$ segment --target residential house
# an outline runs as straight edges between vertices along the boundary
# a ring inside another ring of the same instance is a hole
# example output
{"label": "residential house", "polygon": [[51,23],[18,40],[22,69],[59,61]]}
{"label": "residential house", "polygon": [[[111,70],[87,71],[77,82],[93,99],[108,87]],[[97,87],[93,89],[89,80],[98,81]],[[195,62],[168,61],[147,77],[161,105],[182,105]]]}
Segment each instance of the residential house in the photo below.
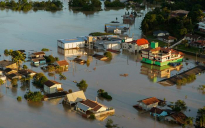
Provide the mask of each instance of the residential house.
{"label": "residential house", "polygon": [[58,66],[63,70],[68,70],[69,63],[65,60],[60,60],[62,61],[56,61],[54,64]]}
{"label": "residential house", "polygon": [[122,33],[128,31],[126,30],[130,29],[123,24],[119,23],[106,23],[105,26],[105,32],[112,33],[114,33],[114,30],[119,29],[117,30],[121,30]]}
{"label": "residential house", "polygon": [[57,82],[58,81],[49,80],[45,82],[44,85],[44,90],[45,92],[50,94],[51,93],[57,93],[55,92],[63,91],[62,86],[61,88],[61,83]]}
{"label": "residential house", "polygon": [[170,48],[164,48],[158,47],[158,42],[151,42],[151,47],[146,49],[143,49],[142,52],[142,62],[150,64],[152,64],[160,66],[164,66],[170,64],[168,63],[182,62],[183,60],[183,53]]}
{"label": "residential house", "polygon": [[86,100],[86,98],[84,93],[82,90],[80,91],[70,93],[65,96],[64,101],[66,104],[71,104],[69,105],[75,104],[82,101]]}
{"label": "residential house", "polygon": [[175,41],[176,40],[178,39],[172,36],[167,36],[169,35],[165,36],[158,37],[158,39],[162,41],[167,43],[171,43]]}
{"label": "residential house", "polygon": [[172,11],[170,14],[170,16],[171,18],[176,17],[187,17],[187,16],[189,12],[190,11],[182,10],[174,10],[176,11]]}
{"label": "residential house", "polygon": [[153,32],[153,36],[159,37],[162,36],[168,36],[169,34],[169,32],[160,30],[155,31]]}
{"label": "residential house", "polygon": [[148,98],[143,100],[138,101],[138,103],[139,101],[138,106],[143,109],[148,111],[154,107],[157,107],[159,102],[159,100],[155,97],[150,97],[152,98]]}
{"label": "residential house", "polygon": [[174,122],[179,124],[183,124],[181,125],[185,124],[187,118],[188,118],[184,113],[180,112],[176,113],[174,113],[170,115],[165,117],[165,121]]}
{"label": "residential house", "polygon": [[202,49],[204,49],[205,51],[205,40],[199,40],[195,41],[194,40],[191,44],[190,42],[190,46],[195,47]]}
{"label": "residential house", "polygon": [[131,42],[126,42],[122,44],[122,48],[128,50],[130,52],[135,53],[141,51],[143,49],[145,49],[149,47],[149,43],[148,40],[147,40],[143,38],[141,39],[135,40]]}
{"label": "residential house", "polygon": [[200,22],[198,24],[198,28],[201,32],[205,32],[205,21]]}
{"label": "residential house", "polygon": [[188,41],[188,43],[190,43],[194,41],[198,41],[201,37],[199,35],[191,34],[186,34],[184,38],[184,39]]}
{"label": "residential house", "polygon": [[46,59],[43,57],[39,58],[36,58],[31,60],[31,62],[32,64],[37,66],[42,64],[46,64]]}
{"label": "residential house", "polygon": [[76,104],[76,110],[80,112],[85,115],[94,114],[101,113],[99,112],[104,112],[108,110],[108,107],[105,106],[101,104],[96,101],[94,101],[87,99],[88,100],[81,101]]}
{"label": "residential house", "polygon": [[153,107],[152,109],[151,107],[150,114],[151,115],[155,117],[163,117],[168,115],[169,114],[165,111],[156,107]]}
{"label": "residential house", "polygon": [[24,77],[28,77],[28,76],[32,77],[37,73],[29,69],[24,69],[26,70],[22,69],[24,70],[19,70],[18,73],[22,75]]}
{"label": "residential house", "polygon": [[1,62],[0,60],[0,68],[4,69],[3,70],[7,68],[16,69],[18,68],[16,63],[15,63],[11,61],[6,60],[2,60]]}
{"label": "residential house", "polygon": [[10,68],[6,68],[4,71],[5,76],[6,75],[9,75],[15,73],[17,73],[17,70],[14,70]]}
{"label": "residential house", "polygon": [[30,54],[30,58],[44,58],[45,54],[44,52],[37,52]]}
{"label": "residential house", "polygon": [[86,39],[82,38],[74,38],[72,39],[61,39],[57,40],[57,46],[60,48],[65,50],[72,49],[84,48],[85,47]]}
{"label": "residential house", "polygon": [[110,49],[117,50],[121,49],[121,39],[117,38],[109,38],[108,40],[104,40],[103,43],[104,49],[107,49],[105,50]]}

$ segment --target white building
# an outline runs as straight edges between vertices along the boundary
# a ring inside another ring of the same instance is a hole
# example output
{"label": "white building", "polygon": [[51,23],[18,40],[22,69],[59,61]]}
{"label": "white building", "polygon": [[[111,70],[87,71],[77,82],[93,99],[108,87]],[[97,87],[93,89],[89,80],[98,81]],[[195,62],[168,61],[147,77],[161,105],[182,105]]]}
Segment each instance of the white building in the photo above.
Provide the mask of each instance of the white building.
{"label": "white building", "polygon": [[85,42],[86,42],[85,38],[79,37],[71,39],[61,39],[57,40],[57,46],[60,48],[65,50],[70,49],[84,48],[85,46]]}
{"label": "white building", "polygon": [[51,80],[49,80],[45,82],[44,85],[44,90],[45,92],[50,94],[51,93],[55,93],[61,91],[62,91],[61,84],[61,83]]}
{"label": "white building", "polygon": [[81,101],[87,100],[86,99],[84,92],[82,90],[80,91],[70,93],[65,96],[64,101],[65,102],[68,104],[75,104]]}
{"label": "white building", "polygon": [[110,49],[117,50],[121,49],[121,40],[117,41],[105,41],[103,44],[104,48],[106,49]]}
{"label": "white building", "polygon": [[201,22],[199,22],[198,25],[198,29],[203,32],[205,32],[205,21]]}
{"label": "white building", "polygon": [[157,107],[159,102],[160,102],[157,98],[153,97],[150,98],[148,98],[143,100],[137,101],[139,102],[138,106],[145,110],[149,110],[154,107]]}

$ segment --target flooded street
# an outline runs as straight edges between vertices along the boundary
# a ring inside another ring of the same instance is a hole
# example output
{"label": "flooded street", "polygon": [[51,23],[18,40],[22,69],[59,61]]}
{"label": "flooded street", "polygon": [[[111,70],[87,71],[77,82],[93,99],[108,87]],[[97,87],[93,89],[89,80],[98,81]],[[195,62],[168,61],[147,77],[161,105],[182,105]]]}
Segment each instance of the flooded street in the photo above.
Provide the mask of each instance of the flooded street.
{"label": "flooded street", "polygon": [[[63,87],[66,91],[70,89],[77,92],[79,89],[73,81],[79,81],[83,79],[87,81],[88,87],[85,92],[87,99],[95,100],[97,95],[97,89],[103,89],[106,91],[113,97],[113,101],[102,100],[98,99],[99,102],[109,107],[115,108],[115,114],[107,118],[113,119],[114,123],[119,125],[119,127],[130,128],[162,128],[181,127],[178,125],[173,125],[162,122],[156,121],[147,113],[145,114],[141,114],[133,107],[139,100],[154,96],[160,99],[166,98],[167,101],[174,102],[179,99],[184,100],[191,111],[185,111],[186,116],[196,117],[197,109],[205,106],[205,95],[201,94],[197,89],[198,86],[205,83],[205,74],[197,75],[197,79],[192,83],[182,86],[163,86],[149,79],[147,75],[141,74],[142,63],[136,60],[141,60],[141,55],[139,54],[135,55],[127,52],[123,52],[119,54],[113,54],[113,59],[109,62],[100,61],[93,58],[91,58],[90,66],[75,64],[74,70],[72,64],[70,61],[69,71],[63,73],[68,79],[60,81],[57,73],[55,80],[61,82]],[[103,32],[104,30],[104,24],[114,20],[118,16],[118,21],[122,22],[122,16],[125,12],[125,9],[102,11],[87,15],[81,12],[75,13],[67,8],[65,0],[64,2],[66,9],[55,13],[43,11],[39,11],[35,12],[31,11],[27,13],[19,12],[14,12],[10,10],[3,10],[0,14],[0,48],[1,60],[4,59],[3,53],[5,49],[15,49],[13,50],[25,49],[28,55],[29,50],[39,51],[43,48],[48,48],[53,51],[46,52],[47,55],[52,54],[59,57],[60,59],[64,59],[65,57],[57,52],[57,39],[68,38],[75,38],[73,37],[88,35],[89,33],[98,31]],[[17,96],[22,96],[22,98],[29,87],[33,91],[40,90],[31,84],[32,85],[25,87],[21,87],[21,83],[19,82],[18,87],[7,89],[4,85],[0,86],[0,93],[4,96],[0,98],[0,128],[12,128],[16,127],[23,128],[43,128],[47,127],[54,128],[58,127],[79,128],[105,128],[106,120],[101,121],[95,120],[94,121],[85,119],[74,111],[66,107],[61,104],[62,100],[61,98],[42,102],[43,103],[32,103],[28,102],[24,99],[20,102],[16,101]],[[128,33],[130,36],[134,33],[134,38],[139,38],[141,34],[141,30],[139,28],[142,18],[143,17],[138,17]],[[183,61],[183,67],[179,73],[195,66],[195,57],[189,55],[184,58],[189,58],[187,66]],[[38,67],[31,67],[29,62],[25,62],[27,66],[37,72],[44,72]],[[45,73],[48,79],[54,80],[54,77],[48,76],[48,73]],[[178,71],[175,70],[170,73],[171,76],[175,75]],[[82,59],[87,60],[88,55],[82,55]],[[69,60],[77,56],[65,56]],[[119,76],[126,73],[130,75],[126,77]],[[165,78],[157,78],[158,81]],[[146,9],[143,13],[145,14],[148,10]],[[96,71],[92,69],[96,67]],[[73,51],[78,53],[80,51]],[[200,61],[205,61],[204,59]]]}

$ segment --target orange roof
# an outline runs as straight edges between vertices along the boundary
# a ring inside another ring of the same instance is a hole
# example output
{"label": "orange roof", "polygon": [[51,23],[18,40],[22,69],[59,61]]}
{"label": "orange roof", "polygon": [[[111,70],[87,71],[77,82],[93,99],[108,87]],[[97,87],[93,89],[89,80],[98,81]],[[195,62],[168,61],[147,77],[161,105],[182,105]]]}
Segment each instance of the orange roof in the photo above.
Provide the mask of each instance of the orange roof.
{"label": "orange roof", "polygon": [[148,98],[137,102],[142,102],[147,105],[153,104],[159,102],[161,102],[155,97],[150,97],[152,98]]}
{"label": "orange roof", "polygon": [[133,42],[137,44],[139,46],[147,44],[149,44],[148,40],[147,40],[143,38],[142,39],[134,40]]}
{"label": "orange roof", "polygon": [[69,63],[65,60],[61,60],[63,61],[56,61],[59,66],[69,65]]}

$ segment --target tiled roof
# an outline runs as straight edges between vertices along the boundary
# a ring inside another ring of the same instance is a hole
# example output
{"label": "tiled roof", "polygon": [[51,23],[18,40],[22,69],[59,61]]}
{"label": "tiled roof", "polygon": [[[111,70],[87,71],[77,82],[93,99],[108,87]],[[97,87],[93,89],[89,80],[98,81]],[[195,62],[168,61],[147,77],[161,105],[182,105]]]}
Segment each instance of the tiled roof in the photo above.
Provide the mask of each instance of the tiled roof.
{"label": "tiled roof", "polygon": [[159,100],[155,97],[150,97],[152,98],[148,98],[143,100],[141,100],[137,102],[142,102],[147,105],[153,104],[159,102]]}
{"label": "tiled roof", "polygon": [[70,65],[69,64],[66,60],[62,60],[60,61],[56,61],[56,63],[60,66]]}
{"label": "tiled roof", "polygon": [[187,119],[187,117],[184,113],[180,112],[176,113],[175,113],[171,115],[171,117],[181,124],[184,124],[186,119]]}
{"label": "tiled roof", "polygon": [[56,81],[51,80],[47,80],[44,84],[45,85],[48,87],[50,87],[56,84],[62,84]]}
{"label": "tiled roof", "polygon": [[134,40],[133,43],[135,43],[139,46],[147,44],[149,44],[148,40],[141,38],[143,39]]}

